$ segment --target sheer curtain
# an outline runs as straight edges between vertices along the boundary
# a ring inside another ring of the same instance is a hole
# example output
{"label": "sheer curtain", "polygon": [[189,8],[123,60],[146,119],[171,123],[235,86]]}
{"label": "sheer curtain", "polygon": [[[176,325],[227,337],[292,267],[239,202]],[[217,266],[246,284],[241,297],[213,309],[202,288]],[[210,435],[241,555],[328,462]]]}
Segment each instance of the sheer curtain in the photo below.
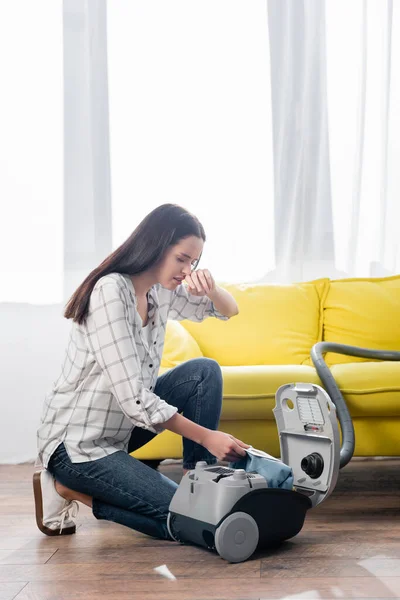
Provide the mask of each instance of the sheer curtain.
{"label": "sheer curtain", "polygon": [[35,433],[45,392],[58,371],[66,333],[61,311],[63,292],[63,26],[61,0],[42,0],[38,2],[17,0],[0,4],[0,62],[1,82],[0,139],[0,191],[1,207],[0,230],[0,349],[1,381],[0,410],[1,417],[0,463],[22,462],[34,458],[36,449]]}
{"label": "sheer curtain", "polygon": [[320,277],[379,276],[399,272],[400,254],[397,231],[399,212],[399,118],[399,5],[389,0],[318,0],[192,1],[151,2],[118,0],[108,5],[110,119],[113,195],[113,244],[118,245],[153,206],[169,201],[181,202],[201,218],[208,234],[203,263],[222,281],[297,281]]}
{"label": "sheer curtain", "polygon": [[208,268],[218,280],[233,281],[255,280],[274,266],[274,234],[271,111],[267,9],[265,0],[194,0],[144,0],[138,1],[114,0],[108,4],[108,48],[113,224],[113,245],[119,245],[151,209],[166,202],[178,203],[195,213],[204,225],[207,237],[200,266]]}
{"label": "sheer curtain", "polygon": [[275,188],[274,192],[275,220],[274,225],[276,256],[275,268],[263,278],[268,281],[289,282],[335,275],[334,234],[332,223],[332,203],[330,182],[328,125],[326,87],[326,73],[324,19],[324,2],[304,0],[268,0],[268,18],[271,61],[271,84],[273,119],[274,171]]}
{"label": "sheer curtain", "polygon": [[276,281],[296,281],[319,277],[385,276],[400,272],[400,253],[398,229],[400,206],[400,179],[398,165],[400,161],[400,60],[399,44],[400,26],[400,5],[389,0],[324,0],[268,0],[274,145],[276,268],[264,279]]}
{"label": "sheer curtain", "polygon": [[39,5],[28,0],[17,0],[0,4],[0,69],[2,81],[0,120],[0,192],[2,211],[0,222],[0,302],[52,303],[61,301],[63,281],[63,158],[62,17],[61,0],[41,0]]}
{"label": "sheer curtain", "polygon": [[36,432],[45,395],[58,377],[71,325],[62,315],[66,301],[87,274],[111,252],[111,211],[110,198],[107,87],[106,1],[42,0],[37,4],[26,0],[17,0],[0,6],[0,58],[2,77],[2,109],[0,113],[0,189],[3,217],[0,221],[0,348],[2,384],[0,402],[2,433],[0,440],[0,463],[11,463],[34,459],[36,454]]}
{"label": "sheer curtain", "polygon": [[400,272],[399,220],[400,215],[400,5],[392,0],[326,0],[327,72],[328,91],[331,185],[333,200],[336,266],[350,276],[383,276]]}

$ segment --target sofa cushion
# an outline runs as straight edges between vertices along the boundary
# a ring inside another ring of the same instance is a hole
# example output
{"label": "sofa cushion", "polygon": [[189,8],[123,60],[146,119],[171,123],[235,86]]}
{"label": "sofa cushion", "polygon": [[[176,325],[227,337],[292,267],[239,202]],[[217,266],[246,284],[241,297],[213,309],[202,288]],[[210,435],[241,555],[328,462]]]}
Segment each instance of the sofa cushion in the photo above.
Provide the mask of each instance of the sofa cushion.
{"label": "sofa cushion", "polygon": [[[223,379],[223,408],[221,417],[225,420],[250,419],[274,419],[272,410],[275,405],[275,395],[278,388],[283,384],[299,382],[314,383],[323,387],[315,369],[305,365],[284,365],[282,366],[262,366],[222,367]],[[352,417],[378,417],[400,416],[400,362],[383,361],[379,362],[345,364],[332,366],[332,373],[345,399]]]}
{"label": "sofa cushion", "polygon": [[338,364],[331,367],[331,372],[345,399],[350,412],[353,417],[400,416],[400,362],[383,361],[377,362],[370,362]]}
{"label": "sofa cushion", "polygon": [[329,279],[321,279],[317,281],[288,284],[220,284],[233,295],[239,307],[239,314],[228,321],[221,321],[211,317],[200,323],[184,320],[182,324],[196,340],[204,356],[217,360],[220,365],[228,366],[255,365],[292,365],[311,364],[310,351],[313,344],[322,339],[322,309],[324,297],[329,285]]}
{"label": "sofa cushion", "polygon": [[315,369],[305,365],[255,365],[253,366],[231,367],[222,367],[223,381],[223,406],[221,418],[224,420],[257,419],[275,420],[272,410],[275,406],[275,397],[277,389],[282,385],[293,382],[309,382],[321,384]]}
{"label": "sofa cushion", "polygon": [[180,321],[168,320],[167,322],[164,346],[161,362],[161,367],[170,368],[176,366],[181,363],[192,358],[202,357],[203,355],[197,343],[187,330],[182,325]]}
{"label": "sofa cushion", "polygon": [[[386,278],[360,278],[337,280],[332,280],[327,294],[324,300],[324,323],[323,340],[362,347],[371,349],[400,351],[400,275]],[[328,365],[371,361],[371,359],[359,358],[332,353],[326,353],[325,358]]]}

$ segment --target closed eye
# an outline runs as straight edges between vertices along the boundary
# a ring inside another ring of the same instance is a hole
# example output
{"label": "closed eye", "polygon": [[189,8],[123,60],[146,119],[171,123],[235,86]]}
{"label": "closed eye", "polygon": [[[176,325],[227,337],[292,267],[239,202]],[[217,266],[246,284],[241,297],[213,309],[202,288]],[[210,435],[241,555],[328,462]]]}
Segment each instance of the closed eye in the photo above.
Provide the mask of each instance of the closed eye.
{"label": "closed eye", "polygon": [[[193,270],[196,266],[198,262],[199,261],[193,261],[195,262],[191,264],[191,267]],[[187,262],[186,261],[178,257],[177,258],[178,262],[185,263],[183,262]]]}

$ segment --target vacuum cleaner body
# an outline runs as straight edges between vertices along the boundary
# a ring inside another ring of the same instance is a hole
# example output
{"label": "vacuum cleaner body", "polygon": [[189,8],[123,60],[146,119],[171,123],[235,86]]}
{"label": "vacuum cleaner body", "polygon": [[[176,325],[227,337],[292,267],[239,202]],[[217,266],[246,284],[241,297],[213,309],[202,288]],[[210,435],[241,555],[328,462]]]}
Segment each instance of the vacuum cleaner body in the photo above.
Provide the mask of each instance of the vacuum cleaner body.
{"label": "vacuum cleaner body", "polygon": [[[169,506],[168,528],[172,537],[183,543],[193,543],[217,552],[221,557],[231,562],[240,562],[250,557],[256,549],[266,547],[293,537],[301,530],[307,511],[328,497],[334,488],[337,480],[340,460],[340,441],[335,406],[324,389],[317,385],[306,383],[294,383],[280,386],[276,394],[276,405],[273,411],[279,432],[281,455],[281,461],[292,469],[294,480],[293,490],[268,487],[268,480],[260,473],[220,466],[209,466],[203,461],[198,462],[195,468],[185,474]],[[273,460],[277,460],[264,452],[251,448],[247,452]]]}

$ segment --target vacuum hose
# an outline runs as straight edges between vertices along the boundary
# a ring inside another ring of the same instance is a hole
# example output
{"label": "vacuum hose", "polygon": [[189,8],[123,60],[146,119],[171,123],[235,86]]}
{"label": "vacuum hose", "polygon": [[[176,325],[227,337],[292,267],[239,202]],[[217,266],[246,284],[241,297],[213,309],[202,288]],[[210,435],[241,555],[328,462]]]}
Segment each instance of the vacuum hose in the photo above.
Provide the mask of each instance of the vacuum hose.
{"label": "vacuum hose", "polygon": [[392,351],[384,351],[372,350],[354,346],[330,342],[319,342],[314,345],[311,350],[311,357],[319,377],[331,399],[336,407],[342,433],[342,446],[340,452],[340,468],[346,466],[353,456],[355,444],[355,437],[354,428],[350,414],[345,401],[335,380],[322,355],[329,351],[336,353],[359,357],[377,359],[389,361],[400,361],[400,352]]}

